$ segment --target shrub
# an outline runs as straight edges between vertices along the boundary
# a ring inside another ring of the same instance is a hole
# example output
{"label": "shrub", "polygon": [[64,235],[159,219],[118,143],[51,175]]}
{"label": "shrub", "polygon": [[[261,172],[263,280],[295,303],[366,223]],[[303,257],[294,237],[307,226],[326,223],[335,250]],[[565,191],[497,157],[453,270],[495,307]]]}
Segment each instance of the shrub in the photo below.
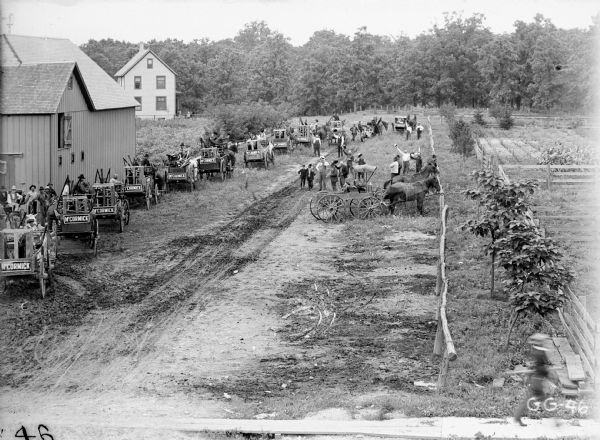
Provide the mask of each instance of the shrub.
{"label": "shrub", "polygon": [[501,129],[509,130],[514,124],[514,120],[512,117],[512,111],[509,106],[493,105],[489,111],[490,115],[496,119]]}
{"label": "shrub", "polygon": [[474,123],[480,126],[485,126],[486,124],[486,122],[484,118],[483,113],[480,109],[477,109],[474,113]]}
{"label": "shrub", "polygon": [[261,130],[279,127],[289,118],[288,109],[281,106],[277,107],[259,102],[254,103],[240,104],[225,104],[214,107],[208,112],[214,120],[212,131],[218,133],[227,133],[231,139],[237,140],[246,138],[252,134],[258,134]]}
{"label": "shrub", "polygon": [[473,153],[475,143],[470,125],[461,118],[457,121],[453,121],[449,122],[450,132],[450,137],[452,141],[452,146],[451,151],[460,154],[465,158]]}
{"label": "shrub", "polygon": [[445,104],[441,106],[439,111],[441,116],[445,118],[447,123],[449,124],[454,121],[455,116],[456,112],[456,108],[454,105],[450,104]]}

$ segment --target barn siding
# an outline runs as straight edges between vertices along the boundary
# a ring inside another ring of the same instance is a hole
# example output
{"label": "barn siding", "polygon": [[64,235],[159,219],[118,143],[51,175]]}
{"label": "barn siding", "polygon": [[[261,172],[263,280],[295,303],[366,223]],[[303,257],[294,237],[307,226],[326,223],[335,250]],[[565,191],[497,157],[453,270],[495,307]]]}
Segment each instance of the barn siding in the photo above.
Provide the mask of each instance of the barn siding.
{"label": "barn siding", "polygon": [[[79,174],[84,174],[88,181],[93,182],[96,174],[96,170],[102,168],[105,174],[110,169],[122,176],[122,157],[128,155],[135,156],[135,112],[133,107],[124,109],[117,109],[93,112],[85,111],[71,112],[73,119],[73,143],[71,148],[58,150],[57,145],[52,148],[53,156],[50,161],[53,165],[53,182],[56,187],[60,186],[68,176],[72,179],[76,179]],[[55,137],[57,143],[58,135],[58,117],[55,121],[56,128]],[[63,155],[63,166],[58,165],[58,155]],[[85,152],[84,161],[81,160],[81,151]],[[74,163],[71,163],[71,154],[74,154]]]}
{"label": "barn siding", "polygon": [[20,189],[26,189],[30,184],[45,185],[50,177],[50,170],[48,165],[50,160],[50,115],[1,115],[1,143],[0,154],[4,159],[9,153],[22,153],[22,156],[9,155],[14,159],[14,173],[11,165],[11,175],[6,176],[4,182],[5,186],[15,185]]}
{"label": "barn siding", "polygon": [[74,111],[80,111],[89,110],[83,94],[81,86],[76,79],[75,75],[72,74],[73,78],[73,87],[70,91],[66,86],[63,95],[59,104],[57,112],[60,113],[64,113]]}

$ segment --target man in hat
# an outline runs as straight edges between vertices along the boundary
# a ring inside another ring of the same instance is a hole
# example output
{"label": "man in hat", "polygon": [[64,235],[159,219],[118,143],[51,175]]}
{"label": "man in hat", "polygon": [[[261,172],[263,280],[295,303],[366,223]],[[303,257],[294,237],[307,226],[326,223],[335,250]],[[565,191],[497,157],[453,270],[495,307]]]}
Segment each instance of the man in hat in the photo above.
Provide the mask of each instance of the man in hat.
{"label": "man in hat", "polygon": [[31,214],[28,214],[26,217],[25,229],[37,229],[38,227],[35,215]]}
{"label": "man in hat", "polygon": [[[359,153],[357,157],[357,165],[365,165],[366,163],[365,159],[363,157],[362,153]],[[357,178],[360,179],[362,178],[363,180],[365,177],[365,173],[363,172],[357,172]]]}
{"label": "man in hat", "polygon": [[315,136],[313,140],[313,155],[318,157],[319,156],[320,156],[321,143],[321,139],[317,136]]}
{"label": "man in hat", "polygon": [[307,173],[307,177],[308,189],[309,191],[313,188],[313,184],[315,175],[315,171],[311,163],[308,166]]}
{"label": "man in hat", "polygon": [[389,165],[391,174],[390,181],[392,181],[395,176],[399,175],[399,160],[400,156],[396,155],[394,158],[393,162]]}
{"label": "man in hat", "polygon": [[84,175],[81,173],[78,177],[78,180],[74,187],[73,192],[74,195],[84,195],[90,193],[89,188],[90,188],[89,184],[86,180]]}
{"label": "man in hat", "polygon": [[320,156],[320,159],[316,166],[316,170],[318,175],[319,183],[319,191],[327,190],[326,186],[326,182],[327,168],[330,164],[325,160],[325,156]]}
{"label": "man in hat", "polygon": [[146,153],[143,158],[142,161],[141,165],[144,166],[151,166],[151,164],[149,160],[149,155],[150,154]]}
{"label": "man in hat", "polygon": [[335,191],[337,190],[338,174],[339,174],[338,163],[339,162],[337,159],[332,162],[329,175],[330,177],[331,182],[332,190]]}
{"label": "man in hat", "polygon": [[114,183],[118,184],[121,183],[119,179],[118,178],[118,174],[116,173],[115,172],[109,181],[109,183],[116,184]]}
{"label": "man in hat", "polygon": [[530,336],[527,341],[530,345],[530,355],[532,366],[532,371],[528,378],[528,390],[525,398],[518,407],[514,416],[514,420],[522,426],[526,426],[522,419],[526,412],[528,407],[528,402],[532,397],[542,402],[546,397],[546,391],[544,385],[548,378],[550,370],[549,367],[550,363],[547,356],[548,346],[550,339],[546,334],[537,333]]}
{"label": "man in hat", "polygon": [[46,187],[46,191],[51,198],[53,197],[57,197],[57,193],[56,192],[53,188],[53,184],[50,182],[49,182]]}

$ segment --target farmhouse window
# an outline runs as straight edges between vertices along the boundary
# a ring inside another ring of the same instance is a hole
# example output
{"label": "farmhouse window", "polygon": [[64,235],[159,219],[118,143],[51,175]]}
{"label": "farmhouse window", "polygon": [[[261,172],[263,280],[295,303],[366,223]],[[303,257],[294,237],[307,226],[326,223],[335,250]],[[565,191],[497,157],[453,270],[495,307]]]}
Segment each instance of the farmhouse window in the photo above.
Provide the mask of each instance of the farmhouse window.
{"label": "farmhouse window", "polygon": [[152,69],[153,67],[153,58],[147,58],[147,67],[148,69]]}
{"label": "farmhouse window", "polygon": [[58,158],[58,165],[61,166],[62,166],[62,155],[59,155]]}
{"label": "farmhouse window", "polygon": [[141,76],[135,76],[134,79],[134,89],[141,89],[142,87],[142,80]]}
{"label": "farmhouse window", "polygon": [[157,96],[156,99],[156,110],[162,110],[166,111],[167,109],[166,96]]}
{"label": "farmhouse window", "polygon": [[138,101],[139,105],[134,109],[137,111],[141,111],[142,109],[142,97],[141,97],[138,96],[133,98]]}
{"label": "farmhouse window", "polygon": [[164,76],[157,76],[156,79],[156,88],[159,89],[165,89],[166,87],[166,77]]}
{"label": "farmhouse window", "polygon": [[58,142],[58,148],[70,148],[72,145],[72,116],[69,114],[60,113],[58,117],[58,125],[59,123],[58,132],[59,137]]}
{"label": "farmhouse window", "polygon": [[73,89],[73,77],[72,74],[69,78],[67,86],[68,89],[71,90]]}

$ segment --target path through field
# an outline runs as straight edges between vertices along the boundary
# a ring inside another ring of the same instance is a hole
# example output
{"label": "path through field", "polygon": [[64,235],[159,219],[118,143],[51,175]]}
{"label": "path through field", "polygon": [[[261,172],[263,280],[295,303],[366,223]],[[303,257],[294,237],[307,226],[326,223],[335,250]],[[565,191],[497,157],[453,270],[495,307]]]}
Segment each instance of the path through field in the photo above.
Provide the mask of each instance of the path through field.
{"label": "path through field", "polygon": [[[0,411],[5,417],[34,417],[41,423],[66,422],[77,425],[77,419],[145,416],[159,420],[182,416],[205,417],[304,417],[333,407],[346,409],[348,418],[384,417],[381,401],[388,396],[415,396],[431,393],[414,385],[414,381],[435,381],[437,362],[431,356],[435,327],[435,283],[437,199],[426,202],[427,217],[416,217],[411,206],[405,216],[329,225],[315,220],[306,208],[313,193],[298,189],[295,167],[290,167],[256,190],[252,200],[240,200],[239,194],[214,200],[203,211],[193,208],[203,194],[176,195],[154,212],[136,213],[129,232],[120,235],[105,233],[98,259],[83,255],[60,258],[55,294],[43,302],[13,288],[3,297],[2,344],[11,350],[0,363],[3,384]],[[368,153],[370,146],[366,142],[361,151]]]}

